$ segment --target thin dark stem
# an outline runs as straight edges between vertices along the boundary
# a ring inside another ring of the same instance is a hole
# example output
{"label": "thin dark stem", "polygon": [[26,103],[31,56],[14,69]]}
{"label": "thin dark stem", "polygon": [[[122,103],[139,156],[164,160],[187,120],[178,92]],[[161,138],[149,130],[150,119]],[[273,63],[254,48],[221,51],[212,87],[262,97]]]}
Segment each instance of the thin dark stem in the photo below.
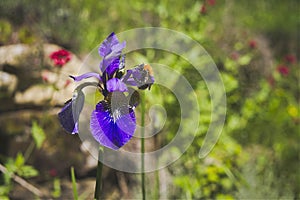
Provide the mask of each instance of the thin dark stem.
{"label": "thin dark stem", "polygon": [[96,183],[94,197],[94,199],[99,200],[101,198],[102,186],[102,171],[103,165],[101,161],[101,157],[103,156],[103,152],[102,148],[99,149],[98,162],[97,168]]}
{"label": "thin dark stem", "polygon": [[146,198],[145,181],[145,162],[144,158],[145,146],[144,142],[145,128],[145,94],[146,93],[142,92],[141,97],[141,169],[142,193],[142,199],[145,200]]}
{"label": "thin dark stem", "polygon": [[[154,199],[159,199],[160,186],[159,171],[160,170],[156,170],[155,173],[155,182],[154,195]],[[155,135],[154,138],[154,145],[156,149],[158,146],[158,139],[157,135]],[[156,133],[155,131],[156,131],[155,127],[153,125],[152,130]],[[158,169],[158,161],[156,161],[156,169]]]}
{"label": "thin dark stem", "polygon": [[33,141],[31,141],[31,142],[26,151],[25,150],[24,158],[25,162],[28,160],[33,151],[35,146],[35,142]]}

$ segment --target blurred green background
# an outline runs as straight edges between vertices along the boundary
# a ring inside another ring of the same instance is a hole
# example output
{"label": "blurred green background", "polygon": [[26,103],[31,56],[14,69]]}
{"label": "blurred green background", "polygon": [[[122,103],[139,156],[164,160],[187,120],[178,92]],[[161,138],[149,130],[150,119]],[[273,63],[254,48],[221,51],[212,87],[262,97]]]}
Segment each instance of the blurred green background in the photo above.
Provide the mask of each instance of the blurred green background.
{"label": "blurred green background", "polygon": [[[227,118],[221,137],[211,153],[205,159],[199,159],[198,154],[210,122],[210,99],[205,83],[200,77],[196,77],[192,66],[180,57],[162,52],[137,52],[137,56],[153,56],[157,61],[165,64],[179,71],[188,79],[196,93],[200,96],[199,103],[201,111],[200,126],[192,145],[180,159],[160,172],[147,174],[146,187],[148,199],[300,199],[300,173],[299,168],[300,116],[299,105],[300,101],[299,82],[299,40],[300,12],[298,0],[232,1],[228,0],[182,1],[159,0],[145,2],[116,0],[112,1],[81,0],[49,1],[27,0],[0,0],[0,47],[20,43],[34,46],[46,43],[56,44],[72,52],[82,59],[108,35],[113,31],[117,33],[134,28],[151,26],[168,28],[186,34],[201,44],[213,58],[222,76],[227,96]],[[80,140],[63,132],[60,128],[50,103],[40,106],[8,106],[14,104],[6,99],[13,99],[14,93],[8,95],[6,90],[1,89],[0,138],[0,163],[13,173],[51,192],[53,198],[72,198],[70,186],[69,169],[73,164],[78,172],[85,162],[79,148]],[[131,198],[141,198],[139,175],[119,172],[106,168],[103,197],[110,199]],[[159,102],[167,111],[169,117],[154,148],[159,148],[170,141],[176,133],[180,122],[180,113],[177,109],[178,103],[173,95],[163,96],[164,89],[154,86],[149,94],[148,105]],[[0,176],[0,198],[22,199],[28,192],[13,181],[8,173]],[[95,173],[92,169],[78,174],[78,186],[83,198],[91,198],[88,187],[84,186],[86,179],[94,180]],[[41,111],[38,115],[24,114],[26,119],[9,117],[15,112],[21,114]],[[17,74],[18,69],[10,70],[7,64],[2,64],[0,71]],[[37,72],[46,68],[52,70],[49,66],[34,65]],[[48,155],[50,150],[53,154],[63,156],[54,158]],[[44,158],[48,163],[43,165],[39,160]],[[41,80],[34,80],[43,84],[48,84]],[[24,65],[28,65],[27,60],[23,60]],[[75,149],[76,153],[70,154]]]}

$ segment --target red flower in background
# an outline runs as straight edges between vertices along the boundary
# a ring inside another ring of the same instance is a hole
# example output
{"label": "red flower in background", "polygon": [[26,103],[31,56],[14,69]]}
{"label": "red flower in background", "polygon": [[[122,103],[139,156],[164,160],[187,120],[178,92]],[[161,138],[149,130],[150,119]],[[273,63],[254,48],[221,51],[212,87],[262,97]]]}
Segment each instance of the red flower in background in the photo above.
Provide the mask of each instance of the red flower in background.
{"label": "red flower in background", "polygon": [[268,82],[271,87],[273,87],[275,84],[275,80],[273,76],[271,76],[268,78]]}
{"label": "red flower in background", "polygon": [[206,5],[213,6],[216,4],[216,0],[208,0],[204,1],[200,9],[200,13],[204,15],[205,14],[207,13],[207,9]]}
{"label": "red flower in background", "polygon": [[214,1],[216,0],[208,0],[206,1],[208,5],[213,6],[214,6],[216,2]]}
{"label": "red flower in background", "polygon": [[72,80],[67,79],[64,85],[64,88],[68,87],[70,85],[71,81]]}
{"label": "red flower in background", "polygon": [[231,59],[233,60],[237,60],[239,57],[239,53],[235,52],[232,52],[230,56]]}
{"label": "red flower in background", "polygon": [[69,62],[71,58],[71,54],[67,51],[63,49],[56,51],[52,53],[51,52],[50,59],[53,60],[54,64],[59,67],[63,67],[63,65],[64,65],[68,62]]}
{"label": "red flower in background", "polygon": [[250,40],[248,43],[249,47],[253,49],[255,49],[257,46],[257,42],[254,40]]}
{"label": "red flower in background", "polygon": [[277,68],[277,70],[280,74],[284,75],[288,75],[289,73],[289,68],[287,66],[283,65],[279,65]]}
{"label": "red flower in background", "polygon": [[202,14],[206,14],[207,10],[205,4],[203,4],[200,10],[201,15]]}
{"label": "red flower in background", "polygon": [[49,171],[49,175],[52,177],[56,177],[58,174],[56,169],[50,169]]}
{"label": "red flower in background", "polygon": [[285,61],[286,61],[291,64],[295,64],[296,62],[296,57],[295,56],[290,54],[291,55],[286,55],[285,57]]}
{"label": "red flower in background", "polygon": [[44,72],[43,72],[41,76],[43,81],[47,83],[48,81],[49,83],[48,73]]}

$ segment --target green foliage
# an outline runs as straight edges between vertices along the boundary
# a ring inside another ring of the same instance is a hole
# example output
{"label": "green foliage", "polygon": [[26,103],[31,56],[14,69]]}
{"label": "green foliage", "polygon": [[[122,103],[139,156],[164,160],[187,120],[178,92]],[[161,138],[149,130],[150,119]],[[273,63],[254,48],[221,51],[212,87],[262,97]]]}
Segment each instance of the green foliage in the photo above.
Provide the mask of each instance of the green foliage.
{"label": "green foliage", "polygon": [[16,160],[10,159],[9,158],[7,162],[5,165],[8,171],[9,172],[5,174],[6,178],[4,179],[8,180],[5,182],[9,183],[10,182],[11,174],[16,174],[20,176],[25,178],[29,178],[38,176],[39,173],[38,172],[35,168],[29,165],[26,165],[25,162],[24,155],[23,157],[22,153],[18,153],[15,159]]}
{"label": "green foliage", "polygon": [[59,198],[61,195],[61,186],[60,179],[58,178],[54,178],[53,181],[53,191],[51,193],[52,197],[57,198]]}
{"label": "green foliage", "polygon": [[0,40],[0,44],[3,43],[7,42],[10,38],[12,33],[12,27],[10,23],[8,21],[4,20],[0,20],[0,33],[1,37]]}
{"label": "green foliage", "polygon": [[[292,193],[297,194],[300,177],[298,168],[299,160],[297,152],[299,152],[299,146],[297,141],[299,141],[299,107],[297,103],[298,100],[293,91],[283,87],[287,78],[291,84],[294,80],[295,86],[297,81],[300,77],[293,77],[294,75],[299,76],[299,74],[295,73],[289,74],[289,77],[284,77],[278,74],[278,72],[274,72],[274,76],[277,76],[275,86],[271,86],[265,81],[262,82],[260,91],[255,94],[251,99],[246,100],[241,113],[241,117],[244,122],[238,129],[234,131],[234,135],[244,144],[257,144],[267,147],[266,151],[272,151],[273,166],[267,163],[270,162],[270,156],[263,156],[259,158],[268,160],[268,162],[263,163],[263,170],[261,170],[261,174],[272,173],[273,179],[278,176],[278,180],[267,180],[274,182],[277,186],[277,197],[281,198],[280,193],[286,189],[286,183],[289,183],[289,190],[293,191]],[[270,184],[269,189],[273,189]],[[290,70],[296,70],[294,67]],[[243,134],[241,135],[241,130]]]}
{"label": "green foliage", "polygon": [[5,199],[3,200],[9,199],[8,195],[11,189],[10,185],[1,185],[0,188],[0,199]]}
{"label": "green foliage", "polygon": [[75,174],[74,167],[71,167],[71,176],[72,184],[73,192],[73,196],[74,200],[78,200],[78,197],[77,186]]}
{"label": "green foliage", "polygon": [[[17,154],[15,158],[10,158],[12,157],[7,158],[5,165],[7,172],[3,174],[3,180],[4,184],[0,186],[0,198],[2,199],[8,198],[9,193],[13,190],[13,183],[12,179],[14,175],[16,175],[26,179],[37,177],[39,174],[38,170],[34,167],[26,164],[26,161],[29,157],[32,152],[34,146],[33,142],[28,148],[25,154],[27,156],[25,156],[20,152]],[[37,147],[39,149],[45,139],[45,134],[42,128],[38,125],[36,121],[33,121],[31,131],[32,136]]]}
{"label": "green foliage", "polygon": [[30,165],[26,165],[25,160],[25,159],[22,153],[18,153],[15,159],[11,158],[8,158],[5,164],[6,169],[7,171],[3,175],[3,185],[0,185],[0,198],[3,199],[9,199],[8,195],[13,189],[13,182],[12,178],[16,175],[26,179],[38,176],[40,174],[39,173],[34,167]]}
{"label": "green foliage", "polygon": [[39,124],[35,121],[33,121],[32,124],[31,133],[36,145],[38,149],[40,149],[43,143],[46,138],[45,132],[44,131],[42,127],[38,125]]}
{"label": "green foliage", "polygon": [[[187,199],[216,199],[225,196],[229,198],[234,198],[233,192],[238,188],[243,180],[242,179],[239,174],[238,166],[241,166],[246,158],[240,159],[246,155],[242,155],[242,147],[229,137],[225,137],[223,136],[210,154],[204,160],[200,160],[195,154],[197,153],[189,149],[181,158],[171,169],[174,176],[174,183],[180,190],[177,189],[175,193],[170,197],[177,197]],[[198,146],[199,150],[201,144],[193,144],[193,147]]]}
{"label": "green foliage", "polygon": [[[235,2],[235,6],[233,8],[239,9],[232,12],[245,13],[242,15],[239,14],[241,24],[244,23],[244,27],[251,28],[257,31],[276,32],[280,31],[295,34],[296,28],[296,24],[299,19],[295,13],[299,13],[299,4],[296,0],[282,1],[278,0],[262,1],[253,1],[249,3],[246,0]],[[258,23],[257,20],[260,20],[265,23]],[[251,12],[254,10],[259,10],[259,12]],[[247,6],[244,5],[247,4]]]}

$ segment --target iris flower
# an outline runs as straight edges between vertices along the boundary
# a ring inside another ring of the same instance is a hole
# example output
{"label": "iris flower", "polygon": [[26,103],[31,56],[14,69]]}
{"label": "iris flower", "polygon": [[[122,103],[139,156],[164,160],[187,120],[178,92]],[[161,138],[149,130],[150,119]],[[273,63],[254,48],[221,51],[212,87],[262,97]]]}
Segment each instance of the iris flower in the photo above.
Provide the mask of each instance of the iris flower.
{"label": "iris flower", "polygon": [[[154,79],[151,67],[145,64],[141,64],[132,69],[130,69],[125,72],[125,55],[122,54],[122,50],[125,48],[126,44],[125,42],[120,43],[118,39],[114,33],[111,33],[99,47],[98,52],[102,59],[99,66],[100,73],[90,72],[77,76],[69,76],[77,82],[94,76],[98,81],[98,83],[94,84],[102,94],[104,99],[98,102],[94,110],[92,111],[90,121],[90,130],[94,138],[99,144],[114,150],[118,149],[127,143],[132,137],[136,128],[136,119],[134,111],[139,102],[139,96],[137,91],[130,86],[136,87],[139,89],[149,89],[154,82]],[[76,88],[72,99],[67,102],[58,115],[60,122],[65,130],[73,134],[78,133],[78,119],[84,103],[84,95],[81,90],[86,86],[91,85],[88,83],[83,83]]]}

